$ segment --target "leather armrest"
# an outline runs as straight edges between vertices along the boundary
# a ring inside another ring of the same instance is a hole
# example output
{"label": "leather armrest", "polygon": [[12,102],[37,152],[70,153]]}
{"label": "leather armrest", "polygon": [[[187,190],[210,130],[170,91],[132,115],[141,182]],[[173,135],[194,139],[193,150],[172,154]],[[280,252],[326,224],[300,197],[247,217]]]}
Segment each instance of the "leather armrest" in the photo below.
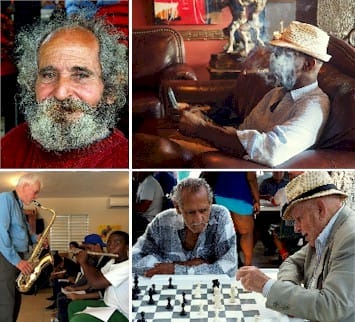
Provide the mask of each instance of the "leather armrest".
{"label": "leather armrest", "polygon": [[176,64],[168,67],[163,70],[161,74],[161,81],[166,80],[197,80],[197,76],[194,70],[190,65],[186,64],[182,63],[184,64]]}

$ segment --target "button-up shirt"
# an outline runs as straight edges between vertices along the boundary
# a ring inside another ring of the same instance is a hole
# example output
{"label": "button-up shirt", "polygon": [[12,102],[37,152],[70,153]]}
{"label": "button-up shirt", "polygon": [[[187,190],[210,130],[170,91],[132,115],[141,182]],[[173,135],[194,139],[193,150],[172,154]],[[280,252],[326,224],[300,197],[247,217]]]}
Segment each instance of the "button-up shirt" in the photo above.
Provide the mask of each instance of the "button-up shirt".
{"label": "button-up shirt", "polygon": [[0,193],[0,250],[2,254],[12,265],[16,266],[21,259],[18,253],[21,252],[28,252],[29,239],[27,222],[22,211],[22,205],[21,201],[18,202],[15,198],[12,192]]}
{"label": "button-up shirt", "polygon": [[[237,134],[239,139],[247,153],[246,158],[272,167],[280,164],[284,162],[315,144],[325,125],[329,114],[330,104],[328,96],[318,87],[318,83],[316,82],[307,86],[285,93],[284,89],[280,88],[276,88],[267,93],[246,118],[242,124],[238,127]],[[269,108],[274,105],[275,108]]]}

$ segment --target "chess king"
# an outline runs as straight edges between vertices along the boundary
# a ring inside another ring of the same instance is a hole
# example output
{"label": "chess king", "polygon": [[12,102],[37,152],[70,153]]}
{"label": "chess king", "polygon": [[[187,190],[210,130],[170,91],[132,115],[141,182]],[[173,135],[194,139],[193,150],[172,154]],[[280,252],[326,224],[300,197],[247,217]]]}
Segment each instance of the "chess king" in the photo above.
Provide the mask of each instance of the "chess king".
{"label": "chess king", "polygon": [[132,254],[133,272],[148,277],[158,274],[226,274],[231,277],[235,276],[237,265],[236,237],[233,224],[227,209],[222,206],[212,204],[213,196],[212,190],[205,180],[201,178],[188,178],[180,182],[174,187],[171,198],[175,207],[164,211],[157,215],[147,227],[145,232],[133,247]]}

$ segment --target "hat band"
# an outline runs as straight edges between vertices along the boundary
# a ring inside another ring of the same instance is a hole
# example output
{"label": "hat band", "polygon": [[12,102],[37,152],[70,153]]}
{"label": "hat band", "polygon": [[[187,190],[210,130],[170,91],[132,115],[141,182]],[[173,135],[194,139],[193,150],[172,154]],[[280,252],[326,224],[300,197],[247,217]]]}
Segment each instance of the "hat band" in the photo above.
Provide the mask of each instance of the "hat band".
{"label": "hat band", "polygon": [[282,208],[282,215],[290,205],[297,200],[305,198],[313,195],[314,194],[324,191],[329,190],[335,189],[338,190],[336,186],[333,184],[328,184],[320,186],[319,186],[303,193],[292,200],[284,205]]}

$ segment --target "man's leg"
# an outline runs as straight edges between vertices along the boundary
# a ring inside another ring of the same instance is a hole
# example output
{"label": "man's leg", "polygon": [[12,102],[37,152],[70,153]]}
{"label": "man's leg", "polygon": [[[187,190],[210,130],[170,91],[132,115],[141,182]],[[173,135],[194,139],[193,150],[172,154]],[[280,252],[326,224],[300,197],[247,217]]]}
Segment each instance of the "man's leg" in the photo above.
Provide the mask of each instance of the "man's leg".
{"label": "man's leg", "polygon": [[18,274],[18,271],[16,267],[12,265],[5,259],[1,253],[0,254],[0,309],[0,321],[8,322],[17,320],[17,316],[19,312],[21,300],[21,294],[18,292],[16,295],[16,288],[15,281]]}
{"label": "man's leg", "polygon": [[[86,314],[76,314],[74,313],[83,311],[86,307],[106,307],[105,303],[103,301],[97,300],[75,300],[70,303],[68,307],[68,311],[69,321],[72,322],[97,322],[102,321],[90,315]],[[108,322],[127,322],[128,320],[124,315],[117,311],[116,310],[110,318]]]}

